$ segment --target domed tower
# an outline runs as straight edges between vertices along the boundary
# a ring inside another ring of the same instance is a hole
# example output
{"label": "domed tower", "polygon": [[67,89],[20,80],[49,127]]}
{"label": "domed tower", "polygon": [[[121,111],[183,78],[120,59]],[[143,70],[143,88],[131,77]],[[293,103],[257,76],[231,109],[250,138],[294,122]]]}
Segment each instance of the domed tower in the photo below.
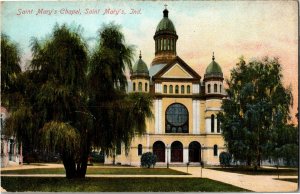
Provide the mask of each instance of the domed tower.
{"label": "domed tower", "polygon": [[206,69],[206,71],[204,77],[205,89],[206,103],[205,107],[206,107],[205,113],[206,133],[210,134],[215,133],[221,133],[221,126],[220,121],[217,115],[219,111],[221,111],[222,102],[222,98],[225,97],[224,91],[223,88],[223,79],[224,81],[222,70],[220,66],[215,60],[214,53],[212,57],[212,62],[210,63]]}
{"label": "domed tower", "polygon": [[208,97],[212,97],[216,98],[220,97],[221,99],[224,95],[223,88],[223,79],[224,81],[222,70],[220,66],[215,60],[214,54],[213,52],[212,61],[208,66],[206,69],[205,75],[204,75],[205,91],[205,95]]}
{"label": "domed tower", "polygon": [[165,64],[167,63],[176,57],[176,43],[178,38],[173,22],[168,18],[168,14],[169,12],[166,8],[163,12],[163,17],[161,21],[159,23],[156,29],[156,31],[154,37],[153,37],[155,41],[155,57],[152,62],[152,66],[159,64]]}
{"label": "domed tower", "polygon": [[133,67],[130,78],[132,82],[132,91],[135,92],[149,92],[149,79],[150,79],[149,75],[149,71],[146,64],[142,59],[142,56],[140,51],[139,59],[138,60]]}

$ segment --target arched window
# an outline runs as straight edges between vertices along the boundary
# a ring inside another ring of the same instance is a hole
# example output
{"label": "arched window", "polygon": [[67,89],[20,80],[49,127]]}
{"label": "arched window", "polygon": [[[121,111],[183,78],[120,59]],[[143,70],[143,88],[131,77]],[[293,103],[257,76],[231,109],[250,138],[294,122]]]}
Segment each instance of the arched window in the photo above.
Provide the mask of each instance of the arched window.
{"label": "arched window", "polygon": [[173,50],[173,39],[169,40],[171,41],[171,50]]}
{"label": "arched window", "polygon": [[139,82],[138,85],[138,91],[142,91],[142,82]]}
{"label": "arched window", "polygon": [[211,88],[209,87],[211,87],[209,83],[208,85],[208,93],[212,92],[211,91]]}
{"label": "arched window", "polygon": [[211,118],[211,132],[214,133],[214,123],[215,117],[212,113]]}
{"label": "arched window", "polygon": [[165,43],[163,43],[164,45],[163,51],[164,50],[168,49],[165,47],[167,46],[166,39],[165,38],[163,42]]}
{"label": "arched window", "polygon": [[214,93],[217,93],[217,84],[214,84]]}
{"label": "arched window", "polygon": [[181,89],[181,94],[184,94],[184,86],[182,84]]}
{"label": "arched window", "polygon": [[218,154],[218,146],[216,145],[215,144],[213,150],[214,148],[214,156],[217,156]]}
{"label": "arched window", "polygon": [[169,93],[172,94],[173,92],[173,86],[171,84],[169,87]]}
{"label": "arched window", "polygon": [[222,93],[222,85],[220,85],[220,93]]}
{"label": "arched window", "polygon": [[139,156],[142,155],[142,145],[140,143],[138,146],[138,154]]}
{"label": "arched window", "polygon": [[220,133],[220,120],[218,116],[217,119],[217,133]]}
{"label": "arched window", "polygon": [[188,133],[188,120],[189,122],[188,112],[187,108],[183,105],[178,103],[173,103],[175,104],[171,104],[167,109],[165,115],[165,122],[166,128],[165,126],[166,132],[167,133]]}
{"label": "arched window", "polygon": [[187,93],[190,94],[190,86],[188,84],[187,89]]}
{"label": "arched window", "polygon": [[175,93],[178,94],[179,92],[179,86],[177,84],[175,87]]}
{"label": "arched window", "polygon": [[147,93],[148,86],[147,82],[146,84],[145,82],[145,90]]}
{"label": "arched window", "polygon": [[164,85],[164,93],[167,93],[167,85]]}
{"label": "arched window", "polygon": [[133,91],[136,91],[136,83],[133,83]]}

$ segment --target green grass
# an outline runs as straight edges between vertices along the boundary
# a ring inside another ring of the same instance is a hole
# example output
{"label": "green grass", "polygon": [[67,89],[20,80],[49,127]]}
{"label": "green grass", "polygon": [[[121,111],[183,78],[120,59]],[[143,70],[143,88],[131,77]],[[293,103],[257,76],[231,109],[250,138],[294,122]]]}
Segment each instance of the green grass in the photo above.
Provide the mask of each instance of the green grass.
{"label": "green grass", "polygon": [[[171,169],[163,168],[113,168],[93,167],[88,167],[87,172],[87,174],[107,174],[128,175],[187,175],[187,173],[182,172]],[[65,172],[64,168],[38,168],[34,169],[30,169],[12,170],[3,170],[2,169],[1,174],[65,174]]]}
{"label": "green grass", "polygon": [[293,175],[298,176],[298,169],[294,168],[278,169],[278,170],[275,168],[258,168],[255,172],[253,168],[245,167],[237,167],[219,168],[214,168],[212,167],[208,169],[223,171],[225,172],[240,173],[238,174],[256,175],[278,175],[278,173],[279,171],[279,175]]}
{"label": "green grass", "polygon": [[278,178],[280,179],[276,178],[275,179],[275,180],[279,180],[291,182],[298,183],[298,178]]}
{"label": "green grass", "polygon": [[70,180],[64,178],[56,177],[52,178],[48,177],[2,177],[1,183],[3,188],[10,192],[38,191],[41,192],[150,192],[172,192],[176,191],[181,192],[196,192],[200,191],[205,192],[218,192],[222,191],[233,192],[246,192],[247,190],[224,183],[204,178],[133,178],[90,178]]}

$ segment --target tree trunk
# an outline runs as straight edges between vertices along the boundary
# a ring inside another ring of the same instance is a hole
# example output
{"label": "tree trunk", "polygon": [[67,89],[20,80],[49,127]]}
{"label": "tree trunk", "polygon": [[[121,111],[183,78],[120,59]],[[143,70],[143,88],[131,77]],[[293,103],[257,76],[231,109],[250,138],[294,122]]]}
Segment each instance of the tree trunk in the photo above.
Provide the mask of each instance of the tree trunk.
{"label": "tree trunk", "polygon": [[62,158],[64,166],[66,173],[66,178],[70,179],[79,178],[85,178],[86,173],[87,169],[88,157],[90,152],[90,148],[89,145],[86,145],[82,150],[80,159],[77,163],[75,160],[75,156],[74,155],[67,152],[65,152],[63,153],[61,158]]}

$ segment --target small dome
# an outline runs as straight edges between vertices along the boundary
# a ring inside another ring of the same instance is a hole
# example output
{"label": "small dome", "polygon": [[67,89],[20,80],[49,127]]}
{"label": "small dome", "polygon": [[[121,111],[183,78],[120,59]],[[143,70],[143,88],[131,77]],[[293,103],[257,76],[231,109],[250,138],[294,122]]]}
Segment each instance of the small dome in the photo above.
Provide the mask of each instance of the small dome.
{"label": "small dome", "polygon": [[214,76],[219,77],[223,77],[223,75],[222,70],[220,66],[216,61],[215,63],[215,58],[213,54],[212,61],[208,66],[206,69],[205,76],[205,77],[210,76],[208,77]]}
{"label": "small dome", "polygon": [[163,18],[159,23],[156,29],[156,32],[163,31],[167,31],[172,32],[176,34],[176,30],[173,23],[168,17],[168,10],[166,9],[162,12],[164,13],[164,17]]}
{"label": "small dome", "polygon": [[133,69],[132,74],[135,75],[141,75],[139,74],[146,75],[144,74],[149,75],[149,71],[147,66],[145,62],[142,59],[141,52],[139,58],[139,59],[135,64],[133,67]]}

